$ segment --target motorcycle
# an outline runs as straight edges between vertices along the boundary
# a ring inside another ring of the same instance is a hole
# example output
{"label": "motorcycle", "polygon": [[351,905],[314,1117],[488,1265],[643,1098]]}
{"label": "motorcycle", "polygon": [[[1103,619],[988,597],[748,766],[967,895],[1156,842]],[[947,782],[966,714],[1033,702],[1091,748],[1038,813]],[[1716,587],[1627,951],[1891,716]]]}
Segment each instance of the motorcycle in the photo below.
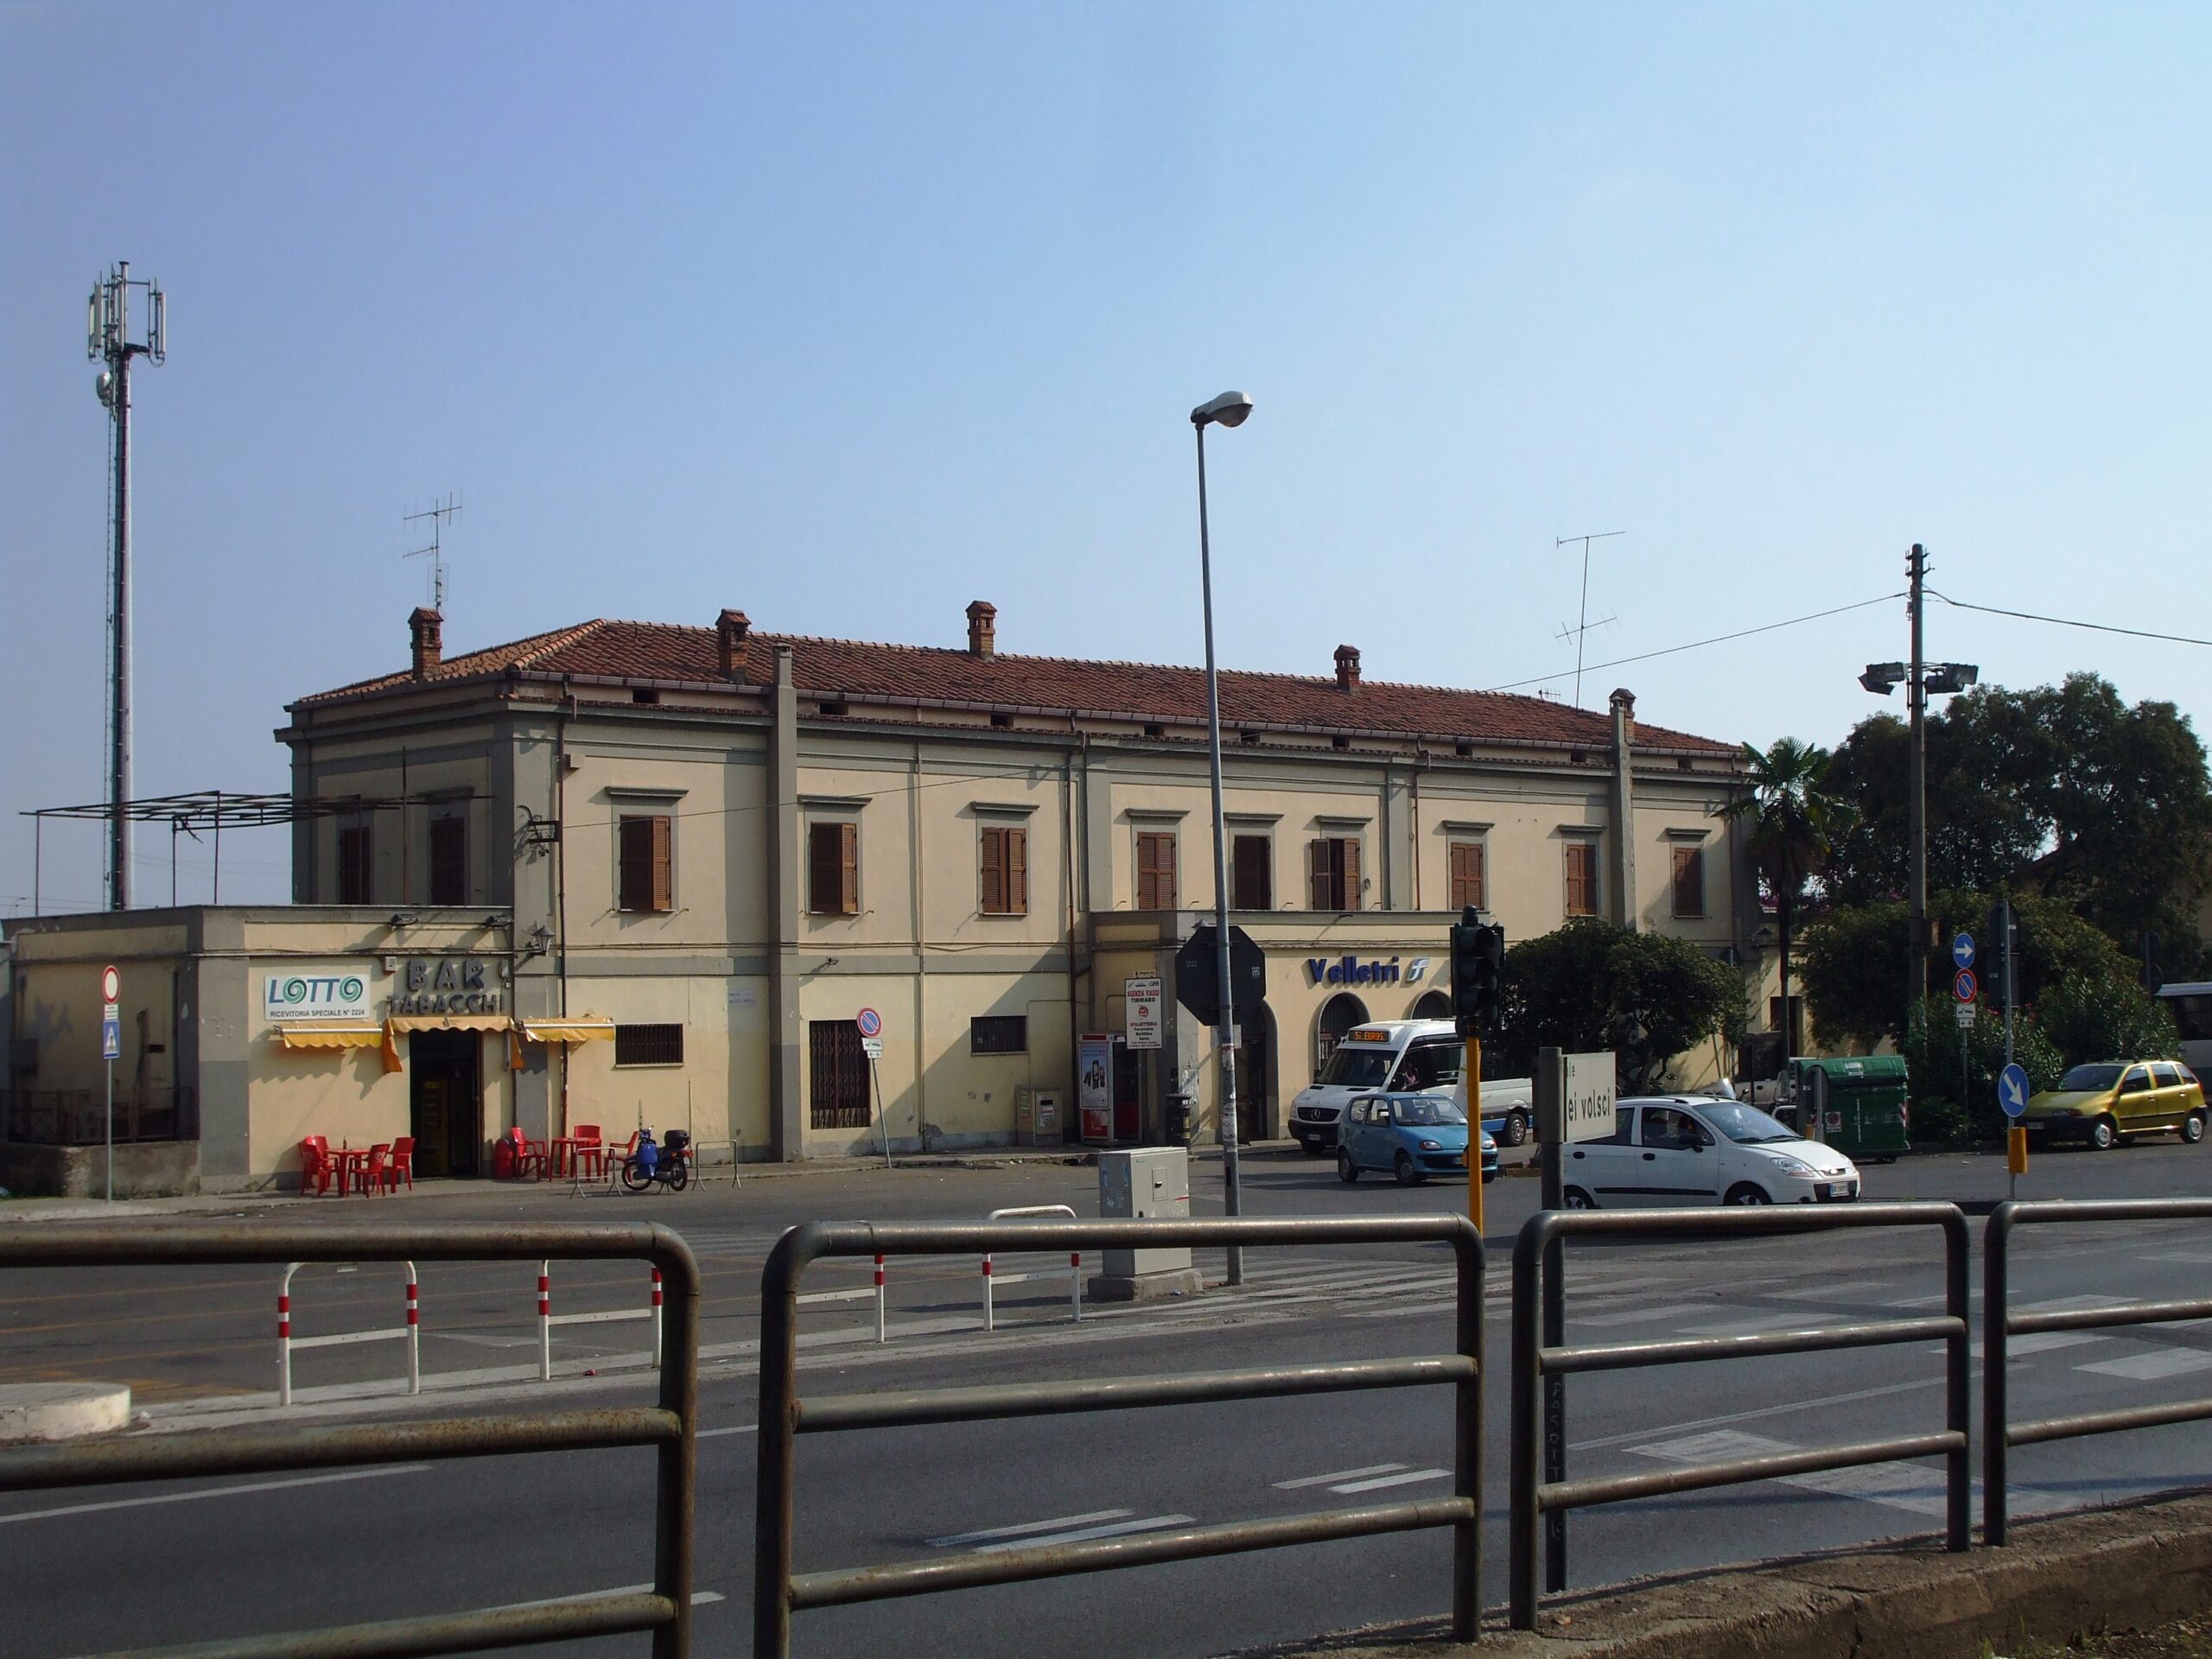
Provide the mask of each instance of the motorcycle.
{"label": "motorcycle", "polygon": [[637,1149],[622,1161],[621,1178],[626,1191],[643,1193],[657,1185],[674,1192],[684,1190],[690,1179],[689,1156],[690,1137],[684,1131],[669,1131],[664,1144],[656,1144],[652,1130],[640,1128]]}

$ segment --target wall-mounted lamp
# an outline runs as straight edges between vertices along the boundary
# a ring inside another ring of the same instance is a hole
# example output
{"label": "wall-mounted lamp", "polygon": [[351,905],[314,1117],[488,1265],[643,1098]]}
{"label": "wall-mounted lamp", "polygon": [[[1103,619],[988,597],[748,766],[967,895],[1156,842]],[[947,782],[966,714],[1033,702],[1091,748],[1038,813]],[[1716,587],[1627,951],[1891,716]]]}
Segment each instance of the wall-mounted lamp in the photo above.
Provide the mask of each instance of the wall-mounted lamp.
{"label": "wall-mounted lamp", "polygon": [[416,925],[419,918],[415,912],[408,911],[394,912],[389,919],[388,925],[393,929]]}

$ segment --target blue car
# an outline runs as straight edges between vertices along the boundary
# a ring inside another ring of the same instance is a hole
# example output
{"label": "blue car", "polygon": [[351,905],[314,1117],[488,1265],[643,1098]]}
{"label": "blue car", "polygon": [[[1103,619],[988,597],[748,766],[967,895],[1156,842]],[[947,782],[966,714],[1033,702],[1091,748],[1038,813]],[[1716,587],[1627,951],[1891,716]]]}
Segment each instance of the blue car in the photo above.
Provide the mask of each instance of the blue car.
{"label": "blue car", "polygon": [[[1453,1101],[1433,1095],[1409,1093],[1362,1096],[1353,1100],[1345,1110],[1338,1150],[1338,1173],[1342,1181],[1353,1184],[1363,1171],[1392,1173],[1402,1185],[1414,1185],[1433,1175],[1465,1176],[1469,1128],[1463,1110]],[[1497,1179],[1498,1150],[1491,1135],[1481,1135],[1482,1177],[1485,1183]]]}

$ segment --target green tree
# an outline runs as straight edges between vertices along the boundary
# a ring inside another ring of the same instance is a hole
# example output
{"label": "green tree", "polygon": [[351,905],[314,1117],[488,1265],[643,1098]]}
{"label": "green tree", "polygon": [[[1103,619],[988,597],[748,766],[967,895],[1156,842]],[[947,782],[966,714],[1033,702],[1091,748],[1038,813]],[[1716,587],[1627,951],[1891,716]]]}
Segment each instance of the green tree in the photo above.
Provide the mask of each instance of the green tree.
{"label": "green tree", "polygon": [[[1966,692],[1929,713],[1927,724],[1927,825],[1930,888],[2040,896],[2064,904],[2131,952],[2146,928],[2157,931],[2170,947],[2169,974],[2194,968],[2195,904],[2212,881],[2212,791],[2204,749],[2187,719],[2169,702],[2125,703],[2115,688],[2095,674],[2075,673],[2059,684],[2015,691],[1993,685]],[[1825,885],[1833,899],[1854,906],[1904,897],[1907,890],[1910,766],[1906,724],[1886,714],[1862,721],[1837,749],[1822,783],[1857,811],[1836,836]]]}
{"label": "green tree", "polygon": [[2052,1039],[2068,1066],[2088,1061],[2180,1058],[2178,1034],[2170,1011],[2121,973],[2071,975],[2049,988],[2037,1004],[2037,1020]]}
{"label": "green tree", "polygon": [[1804,901],[1807,884],[1824,870],[1836,835],[1850,817],[1849,810],[1827,791],[1822,781],[1831,759],[1825,750],[1785,736],[1764,752],[1746,743],[1748,793],[1729,803],[1722,816],[1747,823],[1746,850],[1763,886],[1776,901],[1778,922],[1781,1007],[1786,1014],[1790,1006],[1792,931],[1795,915]]}
{"label": "green tree", "polygon": [[[2001,1135],[2006,1122],[1998,1100],[1995,1080],[2005,1060],[2003,1021],[1985,1011],[1974,1026],[1962,1029],[1956,1025],[1949,998],[1929,997],[1920,1005],[1899,1047],[1909,1065],[1911,1107],[1910,1136],[1919,1145],[1966,1144]],[[2014,1059],[2027,1071],[2032,1090],[2047,1089],[2056,1083],[2065,1065],[2058,1049],[2031,1014],[2015,1020]]]}
{"label": "green tree", "polygon": [[1527,1074],[1539,1046],[1555,1046],[1573,1052],[1611,1049],[1618,1055],[1618,1084],[1624,1093],[1649,1093],[1663,1087],[1670,1058],[1719,1034],[1733,1039],[1744,1027],[1745,996],[1741,976],[1688,942],[1660,934],[1624,930],[1600,918],[1576,918],[1551,933],[1522,941],[1508,949],[1503,976],[1500,1062],[1509,1073]]}
{"label": "green tree", "polygon": [[1824,1047],[1871,1050],[1885,1039],[1901,1035],[1910,925],[1907,905],[1900,900],[1882,900],[1872,903],[1833,906],[1806,931],[1803,944],[1804,996],[1815,1035]]}

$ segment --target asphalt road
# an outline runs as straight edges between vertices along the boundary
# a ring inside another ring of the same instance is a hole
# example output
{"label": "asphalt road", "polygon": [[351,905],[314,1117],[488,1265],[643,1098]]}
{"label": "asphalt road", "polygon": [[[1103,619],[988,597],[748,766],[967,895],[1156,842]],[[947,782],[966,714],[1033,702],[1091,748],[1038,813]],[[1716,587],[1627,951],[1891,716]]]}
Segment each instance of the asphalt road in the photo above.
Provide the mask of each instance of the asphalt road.
{"label": "asphalt road", "polygon": [[[651,1458],[616,1452],[29,1494],[0,1498],[0,1592],[10,1655],[29,1658],[614,1589],[651,1578]],[[1448,1399],[1433,1389],[802,1438],[797,1555],[802,1571],[928,1556],[945,1549],[1370,1503],[1448,1490]],[[802,1391],[812,1394],[1444,1351],[1450,1342],[1451,1265],[1440,1250],[1253,1251],[1248,1286],[1181,1304],[1067,1320],[1063,1285],[1008,1287],[998,1332],[977,1330],[973,1263],[893,1271],[893,1341],[878,1347],[866,1303],[810,1308]],[[1411,1535],[799,1614],[796,1653],[1196,1654],[1443,1609],[1449,1551],[1443,1535]],[[1016,1202],[1096,1209],[1093,1171],[1052,1165],[1003,1170],[866,1172],[754,1182],[662,1200],[569,1200],[548,1189],[422,1199],[423,1217],[657,1215],[693,1239],[708,1272],[697,1618],[701,1643],[742,1649],[748,1642],[756,1381],[747,1357],[760,1254],[780,1227],[804,1216],[968,1217]],[[1941,1427],[1942,1356],[1931,1344],[1592,1375],[1569,1382],[1570,1474],[1605,1474]],[[1940,1250],[1933,1234],[1869,1233],[1760,1243],[1585,1248],[1570,1255],[1569,1339],[1592,1343],[1745,1332],[1940,1309]],[[249,1392],[270,1386],[272,1274],[213,1270],[199,1275],[13,1274],[0,1281],[0,1357],[11,1374],[129,1375],[166,1421],[266,1411]],[[1569,1569],[1575,1586],[1940,1528],[1941,1467],[1912,1463],[1642,1502],[1573,1517]],[[2015,1339],[2012,1409],[2022,1417],[2191,1396],[2212,1369],[2212,1331],[2175,1326]],[[2212,1261],[2203,1227],[2031,1232],[2016,1249],[2018,1303],[2193,1295]],[[2013,1510],[2025,1515],[2212,1479],[2212,1430],[2199,1424],[2017,1452]],[[429,1376],[520,1368],[535,1355],[478,1344],[531,1337],[531,1266],[424,1278]],[[645,1376],[600,1363],[639,1345],[640,1325],[568,1326],[556,1344],[568,1381],[482,1381],[438,1402],[444,1410],[642,1399]],[[1465,1190],[1340,1185],[1323,1163],[1264,1151],[1245,1160],[1248,1214],[1376,1214],[1458,1207]],[[2212,1191],[2210,1152],[2150,1145],[2038,1159],[2022,1196],[2145,1196]],[[1504,1594],[1506,1292],[1501,1257],[1490,1286],[1486,1563],[1491,1601]],[[1873,1197],[2001,1198],[2002,1162],[1944,1157],[1869,1172]],[[391,1287],[370,1270],[296,1284],[296,1309],[374,1323]],[[327,1380],[391,1373],[391,1344],[319,1353],[300,1421],[354,1414]],[[1494,1251],[1535,1206],[1535,1182],[1508,1178],[1488,1189]],[[556,1271],[556,1284],[618,1305],[635,1289],[616,1269]],[[1199,1211],[1217,1210],[1217,1164],[1193,1175]],[[270,1220],[346,1215],[332,1204],[259,1212]]]}

